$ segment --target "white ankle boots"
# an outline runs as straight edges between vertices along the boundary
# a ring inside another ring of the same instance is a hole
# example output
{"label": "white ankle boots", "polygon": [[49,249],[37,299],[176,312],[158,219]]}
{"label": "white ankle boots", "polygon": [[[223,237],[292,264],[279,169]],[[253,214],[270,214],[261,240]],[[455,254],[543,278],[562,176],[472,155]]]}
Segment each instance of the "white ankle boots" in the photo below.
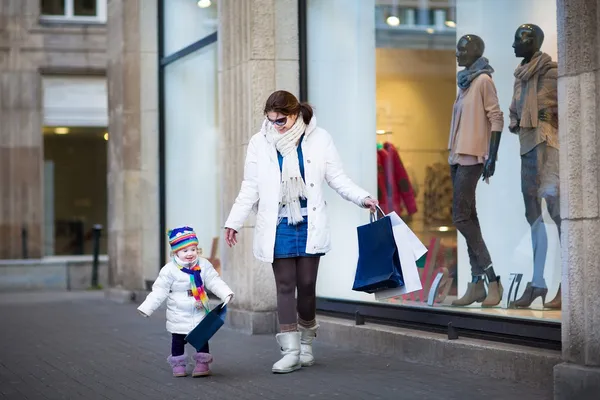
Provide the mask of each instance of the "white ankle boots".
{"label": "white ankle boots", "polygon": [[314,364],[314,359],[312,347],[312,343],[316,336],[318,326],[311,328],[306,328],[300,327],[300,332],[290,332],[277,334],[276,337],[281,349],[282,358],[272,366],[272,372],[281,374],[292,372],[304,367],[310,366]]}
{"label": "white ankle boots", "polygon": [[285,333],[280,333],[276,335],[276,339],[280,346],[281,350],[282,358],[272,366],[272,371],[275,373],[287,373],[295,371],[301,368],[300,359],[300,354],[301,340],[299,332],[287,332]]}

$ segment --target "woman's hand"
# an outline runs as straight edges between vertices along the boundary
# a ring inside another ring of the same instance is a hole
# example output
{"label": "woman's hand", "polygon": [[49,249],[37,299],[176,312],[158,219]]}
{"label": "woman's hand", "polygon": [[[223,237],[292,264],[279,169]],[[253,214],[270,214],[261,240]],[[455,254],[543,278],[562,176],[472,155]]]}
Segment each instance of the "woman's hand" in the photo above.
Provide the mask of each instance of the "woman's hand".
{"label": "woman's hand", "polygon": [[142,316],[146,318],[148,318],[148,315],[143,312],[139,310],[138,309],[138,313]]}
{"label": "woman's hand", "polygon": [[371,212],[376,212],[377,208],[377,207],[379,204],[378,200],[371,198],[372,197],[368,197],[364,199],[363,204],[363,205],[365,208],[369,208]]}
{"label": "woman's hand", "polygon": [[225,228],[225,240],[226,244],[230,247],[232,247],[237,244],[237,233],[238,232],[233,229],[229,228]]}

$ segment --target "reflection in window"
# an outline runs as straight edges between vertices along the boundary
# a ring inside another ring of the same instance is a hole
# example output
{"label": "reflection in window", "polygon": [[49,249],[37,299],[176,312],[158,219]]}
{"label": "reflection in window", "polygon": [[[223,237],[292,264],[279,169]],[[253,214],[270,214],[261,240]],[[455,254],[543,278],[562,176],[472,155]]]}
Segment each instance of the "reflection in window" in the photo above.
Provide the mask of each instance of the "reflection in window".
{"label": "reflection in window", "polygon": [[46,15],[58,16],[65,15],[66,10],[65,9],[65,0],[41,0],[41,14]]}
{"label": "reflection in window", "polygon": [[97,0],[74,0],[74,15],[79,16],[97,16]]}

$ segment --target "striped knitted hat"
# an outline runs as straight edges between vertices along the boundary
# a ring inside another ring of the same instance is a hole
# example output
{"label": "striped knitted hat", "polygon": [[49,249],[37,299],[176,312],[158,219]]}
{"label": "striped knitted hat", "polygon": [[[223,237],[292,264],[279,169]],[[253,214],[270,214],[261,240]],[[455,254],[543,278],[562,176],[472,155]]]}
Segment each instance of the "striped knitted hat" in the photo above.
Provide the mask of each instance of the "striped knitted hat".
{"label": "striped knitted hat", "polygon": [[170,244],[172,252],[176,253],[177,252],[183,249],[191,246],[195,246],[197,247],[199,243],[196,235],[194,231],[191,227],[185,226],[168,231],[169,244]]}

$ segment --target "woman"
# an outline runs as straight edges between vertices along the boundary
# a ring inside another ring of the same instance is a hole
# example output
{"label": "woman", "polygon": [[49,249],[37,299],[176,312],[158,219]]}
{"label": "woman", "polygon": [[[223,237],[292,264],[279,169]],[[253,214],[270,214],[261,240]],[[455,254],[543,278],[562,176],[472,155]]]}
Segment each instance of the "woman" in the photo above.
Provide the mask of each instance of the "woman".
{"label": "woman", "polygon": [[[260,261],[272,263],[277,289],[277,304],[280,332],[276,337],[284,357],[273,365],[272,371],[276,373],[287,373],[314,364],[312,344],[317,332],[315,291],[319,259],[330,250],[330,239],[323,190],[323,180],[345,199],[363,207],[375,210],[378,202],[370,197],[368,193],[353,183],[346,175],[331,136],[324,129],[317,127],[312,108],[308,104],[300,103],[294,95],[285,91],[276,91],[268,99],[264,109],[265,119],[261,131],[252,137],[248,146],[242,185],[225,225],[225,241],[231,247],[237,243],[236,235],[252,209],[258,207],[253,248],[255,257]],[[298,296],[297,303],[295,296],[296,289]]]}

